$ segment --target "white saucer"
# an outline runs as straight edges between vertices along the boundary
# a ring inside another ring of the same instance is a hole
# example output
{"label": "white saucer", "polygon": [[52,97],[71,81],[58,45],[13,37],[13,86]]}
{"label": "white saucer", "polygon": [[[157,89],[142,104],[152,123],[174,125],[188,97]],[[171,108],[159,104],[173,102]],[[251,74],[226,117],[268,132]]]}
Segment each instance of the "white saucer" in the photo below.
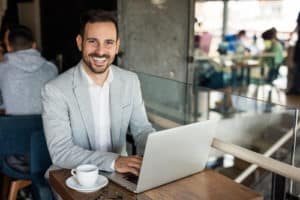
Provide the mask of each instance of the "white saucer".
{"label": "white saucer", "polygon": [[96,191],[104,187],[108,184],[108,179],[104,176],[100,175],[99,174],[96,182],[94,186],[90,187],[86,187],[81,185],[77,182],[76,178],[72,176],[67,179],[65,183],[70,188],[80,192],[86,192],[84,193],[92,192]]}

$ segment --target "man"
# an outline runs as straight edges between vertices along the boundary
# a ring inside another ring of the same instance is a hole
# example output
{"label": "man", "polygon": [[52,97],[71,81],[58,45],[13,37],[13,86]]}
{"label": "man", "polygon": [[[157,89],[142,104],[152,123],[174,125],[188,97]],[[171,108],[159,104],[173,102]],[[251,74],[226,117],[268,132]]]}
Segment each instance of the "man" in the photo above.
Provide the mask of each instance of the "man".
{"label": "man", "polygon": [[4,62],[0,64],[0,88],[3,100],[3,104],[6,114],[20,115],[31,114],[41,114],[42,110],[41,95],[41,90],[45,83],[57,76],[58,71],[55,65],[45,60],[36,49],[36,43],[34,42],[33,35],[30,29],[24,26],[18,25],[10,28],[6,33],[5,44],[8,52],[4,56]]}
{"label": "man", "polygon": [[121,69],[111,64],[118,52],[120,43],[118,35],[118,28],[116,20],[110,13],[97,10],[92,10],[87,12],[81,17],[80,32],[76,39],[77,45],[82,54],[82,60],[75,66],[54,80],[48,83],[42,92],[44,109],[43,116],[44,128],[48,147],[54,166],[62,168],[74,168],[81,164],[89,163],[97,165],[101,170],[110,171],[116,171],[122,173],[128,172],[138,175],[142,160],[140,156],[126,156],[126,134],[129,128],[140,150],[145,144],[148,134],[154,131],[147,118],[141,93],[139,80],[135,74]]}
{"label": "man", "polygon": [[[0,90],[2,94],[3,102],[3,106],[5,114],[20,115],[41,114],[42,110],[41,90],[45,83],[57,76],[58,72],[56,66],[42,58],[39,52],[35,49],[36,45],[34,41],[33,35],[30,29],[24,26],[18,25],[10,28],[5,34],[5,44],[8,52],[4,57],[4,62],[0,64]],[[26,172],[29,171],[28,159],[27,155],[16,155],[14,156],[8,156],[6,159],[10,166],[20,171]]]}

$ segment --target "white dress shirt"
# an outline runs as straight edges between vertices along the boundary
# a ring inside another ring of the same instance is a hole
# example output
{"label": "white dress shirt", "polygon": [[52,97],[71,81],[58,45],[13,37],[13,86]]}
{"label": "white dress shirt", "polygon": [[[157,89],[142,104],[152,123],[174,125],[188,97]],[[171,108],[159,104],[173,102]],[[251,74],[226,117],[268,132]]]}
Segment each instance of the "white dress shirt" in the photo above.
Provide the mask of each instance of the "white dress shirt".
{"label": "white dress shirt", "polygon": [[96,84],[87,74],[82,67],[82,69],[88,81],[89,85],[89,92],[91,103],[92,112],[94,121],[95,139],[95,149],[104,152],[109,152],[112,150],[111,135],[111,128],[110,111],[110,107],[109,94],[110,84],[113,79],[113,75],[112,70],[108,69],[109,71],[108,76],[106,80],[102,86]]}

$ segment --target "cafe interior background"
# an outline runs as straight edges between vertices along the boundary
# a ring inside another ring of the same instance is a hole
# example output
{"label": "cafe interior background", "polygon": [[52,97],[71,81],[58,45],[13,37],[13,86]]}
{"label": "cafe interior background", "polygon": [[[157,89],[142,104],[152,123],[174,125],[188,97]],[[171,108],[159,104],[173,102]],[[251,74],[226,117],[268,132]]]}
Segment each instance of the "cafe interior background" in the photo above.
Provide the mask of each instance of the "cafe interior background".
{"label": "cafe interior background", "polygon": [[[157,116],[162,117],[177,125],[211,119],[223,119],[223,124],[218,129],[218,136],[231,142],[263,154],[273,148],[269,156],[286,163],[291,163],[291,154],[295,157],[294,165],[300,164],[300,150],[295,145],[295,153],[290,149],[293,144],[291,136],[279,146],[274,147],[297,123],[297,109],[300,104],[300,98],[296,95],[289,96],[285,93],[289,87],[293,78],[293,48],[297,39],[296,22],[300,9],[300,1],[296,0],[171,0],[115,0],[111,1],[83,0],[72,1],[72,7],[69,1],[55,0],[0,0],[1,22],[6,17],[8,21],[15,21],[28,26],[32,29],[43,56],[56,63],[62,73],[78,62],[80,56],[75,43],[80,12],[92,8],[99,8],[118,12],[118,21],[120,29],[121,49],[115,63],[121,67],[136,72],[139,76],[146,107],[150,119],[158,130],[166,126]],[[262,193],[266,199],[271,199],[272,173],[253,166],[250,174],[245,175],[245,171],[251,164],[235,158],[231,155],[213,151],[208,162],[208,168],[214,169],[236,181]],[[267,44],[261,37],[263,32],[272,28],[277,29],[277,38],[283,48],[284,61],[278,67],[278,72],[273,80],[268,80],[267,75],[270,67],[264,61],[275,56],[265,52]],[[228,47],[231,41],[224,41],[228,36],[232,36],[245,29],[245,36],[242,41],[242,51],[234,51]],[[296,181],[289,191],[297,197],[300,193],[300,186]],[[19,194],[19,199],[32,198],[30,188]]]}

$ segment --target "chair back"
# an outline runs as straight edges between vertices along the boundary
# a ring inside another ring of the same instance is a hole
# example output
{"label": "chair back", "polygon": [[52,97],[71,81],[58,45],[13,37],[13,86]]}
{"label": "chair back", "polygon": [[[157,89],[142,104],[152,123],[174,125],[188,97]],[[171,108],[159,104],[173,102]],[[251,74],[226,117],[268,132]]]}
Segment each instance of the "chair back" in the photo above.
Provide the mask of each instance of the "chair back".
{"label": "chair back", "polygon": [[32,174],[40,173],[44,173],[51,164],[51,160],[49,154],[45,140],[45,137],[43,132],[43,128],[41,115],[10,115],[0,117],[0,140],[1,144],[5,144],[0,146],[0,155],[25,154],[30,155],[30,170]]}
{"label": "chair back", "polygon": [[37,200],[51,200],[53,199],[50,187],[46,180],[44,178],[44,174],[47,169],[51,164],[51,160],[48,151],[43,131],[43,127],[41,115],[22,115],[16,116],[10,115],[12,116],[0,116],[0,156],[4,156],[18,154],[25,154],[29,155],[29,163],[30,173],[26,173],[16,170],[7,164],[4,158],[1,162],[1,171],[6,175],[15,179],[30,180],[32,181],[32,190],[33,198]]}
{"label": "chair back", "polygon": [[37,131],[42,131],[43,129],[42,120],[41,115],[21,115],[17,116],[12,115],[2,116],[0,118],[0,156],[10,155],[15,154],[30,154],[30,140],[32,132]]}
{"label": "chair back", "polygon": [[43,131],[37,131],[32,133],[31,137],[30,164],[30,168],[31,174],[44,174],[51,164],[52,164],[50,156],[48,150]]}

